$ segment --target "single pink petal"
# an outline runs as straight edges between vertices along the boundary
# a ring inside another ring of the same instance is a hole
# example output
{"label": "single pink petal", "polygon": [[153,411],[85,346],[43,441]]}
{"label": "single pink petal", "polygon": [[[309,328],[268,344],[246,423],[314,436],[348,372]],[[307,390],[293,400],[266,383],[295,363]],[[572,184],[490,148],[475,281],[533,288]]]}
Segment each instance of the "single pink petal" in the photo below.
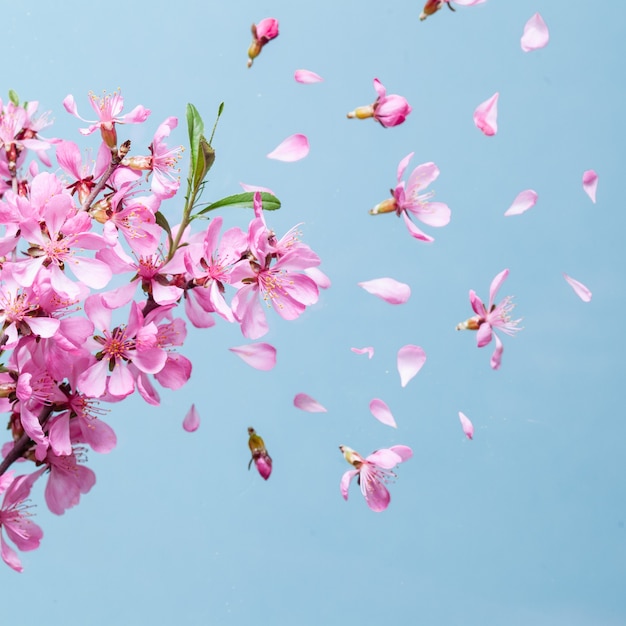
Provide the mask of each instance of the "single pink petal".
{"label": "single pink petal", "polygon": [[596,203],[596,194],[598,181],[598,177],[597,173],[593,170],[586,170],[583,175],[583,189],[587,194],[594,204]]}
{"label": "single pink petal", "polygon": [[372,347],[367,347],[363,348],[351,348],[351,352],[352,351],[357,354],[368,354],[368,358],[370,359],[373,357],[374,353],[374,348]]}
{"label": "single pink petal", "polygon": [[467,416],[463,413],[459,411],[458,415],[464,432],[468,439],[473,439],[474,428],[472,423]]}
{"label": "single pink petal", "polygon": [[229,348],[230,351],[236,354],[245,362],[252,367],[264,371],[270,371],[276,364],[276,350],[272,345],[265,343],[254,343],[241,346]]}
{"label": "single pink petal", "polygon": [[294,398],[294,405],[295,407],[305,411],[314,413],[327,412],[327,409],[311,397],[304,393],[298,393]]}
{"label": "single pink petal", "polygon": [[409,285],[397,281],[391,278],[380,278],[358,283],[358,285],[367,291],[367,292],[380,298],[391,304],[403,304],[407,302],[410,296],[411,292]]}
{"label": "single pink petal", "polygon": [[490,285],[489,297],[490,297],[489,303],[490,307],[494,304],[497,293],[509,274],[509,268],[503,270],[495,276]]}
{"label": "single pink petal", "polygon": [[329,288],[331,284],[330,278],[323,272],[316,267],[310,267],[304,269],[304,273],[310,278],[317,284],[318,288],[325,289]]}
{"label": "single pink petal", "polygon": [[501,362],[503,350],[503,345],[499,337],[494,333],[493,334],[495,341],[495,348],[490,360],[490,364],[491,368],[495,370],[499,369]]}
{"label": "single pink petal", "polygon": [[324,81],[323,78],[314,72],[305,69],[295,70],[294,79],[299,83],[306,84],[310,84]]}
{"label": "single pink petal", "polygon": [[423,366],[426,360],[426,355],[423,349],[419,346],[408,344],[399,349],[397,356],[397,367],[401,380],[401,386],[405,387],[408,383],[420,370]]}
{"label": "single pink petal", "polygon": [[476,127],[480,130],[487,136],[494,136],[497,132],[497,106],[499,95],[497,91],[493,96],[479,105],[476,109],[473,116]]}
{"label": "single pink petal", "polygon": [[389,449],[396,454],[401,458],[400,462],[404,462],[410,459],[413,455],[413,451],[409,446],[403,445],[396,445],[389,448]]}
{"label": "single pink petal", "polygon": [[570,285],[576,294],[585,302],[590,302],[592,297],[592,292],[582,283],[572,278],[565,273],[563,273],[564,278]]}
{"label": "single pink petal", "polygon": [[488,322],[483,322],[479,327],[477,331],[476,337],[477,341],[477,347],[482,348],[490,343],[494,334],[491,326]]}
{"label": "single pink petal", "polygon": [[539,13],[535,13],[528,21],[525,25],[522,37],[521,38],[521,49],[526,52],[531,51],[545,47],[549,41],[549,32],[547,26]]}
{"label": "single pink petal", "polygon": [[391,469],[403,461],[402,457],[397,453],[390,449],[384,448],[375,451],[366,458],[367,463],[372,464],[384,469]]}
{"label": "single pink petal", "polygon": [[397,425],[389,407],[383,400],[376,398],[370,402],[369,407],[373,416],[382,423],[397,429]]}
{"label": "single pink petal", "polygon": [[190,432],[194,432],[199,428],[200,424],[200,419],[198,411],[196,409],[195,404],[192,404],[190,408],[183,421],[183,427],[185,431]]}
{"label": "single pink petal", "polygon": [[307,137],[302,134],[294,134],[286,139],[267,155],[267,158],[273,159],[285,162],[293,162],[302,159],[308,155],[309,151],[309,143]]}
{"label": "single pink petal", "polygon": [[503,215],[507,216],[520,215],[533,207],[536,203],[538,195],[534,190],[530,189],[518,193],[512,204]]}
{"label": "single pink petal", "polygon": [[250,185],[245,183],[239,182],[240,186],[247,192],[253,192],[257,191],[271,193],[269,194],[275,195],[273,191],[270,189],[262,186]]}
{"label": "single pink petal", "polygon": [[388,507],[390,500],[390,494],[373,466],[367,463],[362,466],[360,474],[360,482],[361,491],[369,508],[376,512],[380,512],[384,510]]}
{"label": "single pink petal", "polygon": [[359,470],[347,470],[343,475],[340,482],[340,491],[344,500],[348,500],[348,496],[349,486],[352,479],[359,474]]}

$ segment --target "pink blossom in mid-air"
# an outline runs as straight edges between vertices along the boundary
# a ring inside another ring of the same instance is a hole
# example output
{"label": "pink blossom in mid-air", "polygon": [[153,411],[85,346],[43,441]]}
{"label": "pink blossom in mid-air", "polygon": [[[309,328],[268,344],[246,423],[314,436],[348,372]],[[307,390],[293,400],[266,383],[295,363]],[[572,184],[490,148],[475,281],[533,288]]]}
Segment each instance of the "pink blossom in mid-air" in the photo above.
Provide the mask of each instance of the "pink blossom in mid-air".
{"label": "pink blossom in mid-air", "polygon": [[519,215],[525,212],[534,206],[536,203],[538,196],[537,192],[531,189],[522,191],[518,194],[511,205],[504,214],[506,216],[510,216]]}
{"label": "pink blossom in mid-air", "polygon": [[376,398],[369,403],[370,412],[377,420],[386,425],[397,428],[397,425],[390,409],[386,403],[382,399]]}
{"label": "pink blossom in mid-air", "polygon": [[563,273],[564,278],[572,288],[577,295],[585,302],[590,302],[592,298],[592,293],[584,284],[569,276],[565,273]]}
{"label": "pink blossom in mid-air", "polygon": [[249,470],[253,461],[254,462],[258,472],[264,480],[268,479],[271,473],[273,465],[272,459],[268,453],[263,440],[256,432],[254,428],[250,427],[248,428],[249,440],[248,444],[252,455],[252,457],[248,465]]}
{"label": "pink blossom in mid-air", "polygon": [[311,84],[323,81],[323,78],[314,72],[305,69],[295,70],[294,77],[295,81],[302,84]]}
{"label": "pink blossom in mid-air", "polygon": [[402,283],[391,278],[380,278],[358,283],[365,291],[382,299],[389,303],[394,305],[406,303],[410,297],[411,291],[409,285]]}
{"label": "pink blossom in mid-air", "polygon": [[397,183],[395,189],[391,190],[392,196],[377,205],[368,212],[372,215],[395,212],[398,217],[402,217],[411,236],[422,241],[431,242],[435,239],[424,232],[412,221],[411,216],[431,227],[443,227],[449,223],[451,212],[448,206],[444,203],[431,201],[434,195],[433,191],[424,193],[426,188],[439,177],[439,169],[434,163],[430,162],[419,165],[412,171],[406,182],[401,180],[408,165],[414,153],[412,152],[400,161],[397,171]]}
{"label": "pink blossom in mid-air", "polygon": [[473,117],[476,127],[480,130],[487,136],[494,136],[497,132],[497,116],[498,112],[497,107],[499,95],[497,91],[492,97],[478,105],[474,113]]}
{"label": "pink blossom in mid-air", "polygon": [[314,413],[327,412],[327,409],[313,398],[304,393],[298,393],[294,398],[293,402],[295,407],[308,412]]}
{"label": "pink blossom in mid-air", "polygon": [[229,348],[230,351],[236,354],[245,362],[252,367],[264,371],[270,371],[276,364],[276,348],[268,343],[254,343],[252,344]]}
{"label": "pink blossom in mid-air", "polygon": [[547,46],[549,39],[549,31],[542,17],[539,13],[536,13],[526,22],[521,40],[521,49],[526,52],[536,50]]}
{"label": "pink blossom in mid-air", "polygon": [[369,508],[377,513],[386,509],[390,502],[390,495],[385,485],[397,475],[391,470],[397,465],[411,458],[413,453],[410,447],[403,445],[397,445],[390,448],[377,450],[365,458],[348,446],[338,446],[347,462],[355,468],[344,473],[340,482],[340,490],[344,499],[348,500],[348,491],[351,480],[356,477],[363,495]]}
{"label": "pink blossom in mid-air", "polygon": [[473,6],[487,1],[485,0],[427,0],[419,17],[421,21],[425,20],[428,16],[432,15],[444,6],[445,3],[451,11],[456,11],[452,5],[452,1],[460,6]]}
{"label": "pink blossom in mid-air", "polygon": [[378,95],[377,100],[372,104],[358,107],[353,111],[348,113],[346,117],[361,119],[372,118],[377,121],[384,127],[391,127],[396,126],[404,122],[407,116],[411,113],[412,109],[405,98],[396,94],[386,95],[386,89],[376,77],[374,80],[374,87]]}
{"label": "pink blossom in mid-air", "polygon": [[399,349],[397,356],[397,368],[400,375],[402,387],[406,387],[409,381],[416,376],[423,366],[426,360],[426,352],[419,346],[408,344]]}
{"label": "pink blossom in mid-air", "polygon": [[260,54],[263,47],[271,40],[277,37],[279,33],[279,22],[274,18],[265,18],[257,24],[252,24],[251,29],[253,40],[249,48],[248,53],[249,58],[247,64],[249,68],[251,67],[255,58]]}
{"label": "pink blossom in mid-air", "polygon": [[192,404],[190,408],[183,421],[183,427],[185,431],[190,432],[194,432],[199,428],[200,424],[200,419],[199,414],[194,404]]}
{"label": "pink blossom in mid-air", "polygon": [[583,174],[583,188],[585,192],[589,197],[594,204],[596,203],[596,196],[598,181],[598,177],[597,173],[593,170],[586,170]]}
{"label": "pink blossom in mid-air", "polygon": [[462,426],[463,431],[468,439],[473,440],[474,429],[473,424],[465,414],[459,411],[458,415]]}
{"label": "pink blossom in mid-air", "polygon": [[373,358],[374,352],[374,348],[372,347],[356,348],[352,347],[351,350],[353,352],[360,355],[365,354],[367,354],[369,359]]}
{"label": "pink blossom in mid-air", "polygon": [[499,289],[509,274],[509,270],[505,269],[496,276],[491,283],[489,297],[489,303],[487,307],[472,289],[469,293],[470,303],[476,315],[457,325],[456,330],[477,330],[477,346],[481,348],[489,344],[493,336],[495,340],[495,349],[492,355],[490,363],[492,369],[496,370],[500,367],[503,348],[502,343],[495,331],[497,329],[508,335],[513,335],[521,329],[517,326],[522,319],[511,320],[510,313],[514,307],[511,296],[507,296],[496,305],[495,298]]}
{"label": "pink blossom in mid-air", "polygon": [[309,152],[309,143],[307,137],[302,134],[295,134],[288,137],[282,142],[271,152],[266,157],[268,158],[285,162],[294,162],[305,158]]}

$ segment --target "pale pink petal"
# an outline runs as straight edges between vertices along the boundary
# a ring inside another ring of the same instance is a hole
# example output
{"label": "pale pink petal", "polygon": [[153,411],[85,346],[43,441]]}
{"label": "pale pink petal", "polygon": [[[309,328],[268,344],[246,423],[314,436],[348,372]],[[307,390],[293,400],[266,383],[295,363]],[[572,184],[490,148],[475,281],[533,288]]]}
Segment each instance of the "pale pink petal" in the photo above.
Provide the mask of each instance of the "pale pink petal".
{"label": "pale pink petal", "polygon": [[236,354],[245,362],[252,367],[260,370],[267,371],[271,370],[276,364],[276,350],[272,345],[265,343],[254,343],[241,346],[228,348],[230,351]]}
{"label": "pale pink petal", "polygon": [[383,400],[376,398],[370,402],[369,407],[373,416],[382,423],[397,429],[397,425],[389,407]]}
{"label": "pale pink petal", "polygon": [[472,6],[480,4],[486,2],[486,0],[453,0],[455,4],[457,4],[460,6]]}
{"label": "pale pink petal", "polygon": [[409,446],[403,445],[396,445],[389,448],[389,449],[399,456],[402,460],[399,462],[404,462],[410,459],[413,455],[413,451]]}
{"label": "pale pink petal", "polygon": [[304,273],[316,283],[318,287],[322,289],[326,289],[331,286],[331,282],[329,277],[323,272],[316,267],[304,268]]}
{"label": "pale pink petal", "polygon": [[348,500],[348,496],[349,486],[351,481],[354,477],[358,475],[358,470],[347,470],[343,475],[340,482],[340,490],[342,495],[345,500]]}
{"label": "pale pink petal", "polygon": [[367,292],[380,298],[391,304],[403,304],[407,302],[410,296],[411,292],[409,285],[397,281],[391,278],[380,278],[358,283],[358,285],[367,291]]}
{"label": "pale pink petal", "polygon": [[185,431],[190,432],[194,432],[199,428],[200,424],[200,419],[199,414],[195,407],[195,404],[192,404],[190,409],[186,415],[183,422],[183,427]]}
{"label": "pale pink petal", "polygon": [[509,274],[509,268],[503,270],[495,276],[490,285],[490,290],[489,295],[490,299],[489,301],[490,307],[494,304],[497,293]]}
{"label": "pale pink petal", "polygon": [[482,348],[490,343],[494,334],[491,326],[488,322],[483,322],[479,327],[477,331],[476,337],[477,341],[477,347]]}
{"label": "pale pink petal", "polygon": [[384,448],[375,451],[366,458],[367,463],[372,464],[384,469],[391,469],[403,461],[402,457],[391,449]]}
{"label": "pale pink petal", "polygon": [[397,367],[401,380],[401,386],[405,387],[408,383],[420,370],[423,366],[426,360],[426,355],[423,349],[419,346],[408,344],[399,349],[397,356]]}
{"label": "pale pink petal", "polygon": [[463,413],[459,411],[459,418],[464,432],[468,439],[473,439],[474,428],[472,423],[467,416]]}
{"label": "pale pink petal", "polygon": [[547,26],[539,13],[535,13],[528,21],[525,25],[522,37],[521,38],[521,49],[526,52],[531,51],[545,47],[549,41],[549,32]]}
{"label": "pale pink petal", "polygon": [[323,78],[314,72],[305,69],[295,70],[294,79],[299,83],[306,84],[310,84],[324,81]]}
{"label": "pale pink petal", "polygon": [[565,273],[563,273],[565,279],[570,285],[576,294],[585,302],[590,302],[592,297],[592,292],[582,283],[572,278]]}
{"label": "pale pink petal", "polygon": [[247,192],[253,192],[257,191],[271,193],[269,194],[275,195],[273,191],[270,189],[262,186],[252,185],[247,184],[242,182],[239,182],[240,186]]}
{"label": "pale pink petal", "polygon": [[496,370],[500,368],[503,349],[503,345],[501,341],[497,335],[493,333],[495,340],[495,348],[490,360],[490,365],[492,369]]}
{"label": "pale pink petal", "polygon": [[298,393],[294,398],[294,405],[295,407],[305,411],[314,413],[327,412],[327,409],[311,397],[304,393]]}
{"label": "pale pink petal", "polygon": [[354,348],[354,347],[350,350],[357,354],[368,354],[368,358],[370,359],[373,357],[374,353],[374,348],[372,347],[358,348]]}
{"label": "pale pink petal", "polygon": [[407,213],[407,211],[402,211],[402,217],[412,237],[425,242],[433,242],[434,238],[428,235],[422,231],[412,222]]}
{"label": "pale pink petal", "polygon": [[598,176],[594,170],[586,170],[583,175],[583,188],[593,203],[596,203],[596,194],[598,182]]}
{"label": "pale pink petal", "polygon": [[309,143],[307,137],[302,134],[294,134],[286,139],[267,155],[267,158],[273,159],[285,162],[293,162],[305,158],[309,152]]}
{"label": "pale pink petal", "polygon": [[536,203],[538,195],[534,190],[530,189],[518,193],[512,204],[503,215],[507,216],[520,215],[533,207]]}
{"label": "pale pink petal", "polygon": [[497,106],[499,95],[497,91],[493,96],[479,105],[474,112],[474,122],[477,128],[483,132],[487,136],[494,136],[497,132]]}

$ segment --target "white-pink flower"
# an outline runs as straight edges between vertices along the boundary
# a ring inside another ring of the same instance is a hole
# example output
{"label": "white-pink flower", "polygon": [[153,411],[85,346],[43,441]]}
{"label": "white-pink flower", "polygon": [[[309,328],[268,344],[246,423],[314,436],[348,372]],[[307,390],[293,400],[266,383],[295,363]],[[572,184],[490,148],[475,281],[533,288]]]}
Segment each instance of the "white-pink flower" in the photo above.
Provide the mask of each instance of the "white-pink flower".
{"label": "white-pink flower", "polygon": [[259,55],[263,47],[271,40],[277,37],[279,33],[279,24],[277,19],[273,18],[264,18],[257,24],[252,24],[251,29],[253,40],[248,51],[248,67],[251,67],[255,58]]}
{"label": "white-pink flower", "polygon": [[428,16],[432,15],[439,10],[446,4],[451,11],[456,11],[452,5],[452,2],[461,6],[471,6],[483,3],[487,0],[427,0],[419,17],[421,21],[425,20]]}
{"label": "white-pink flower", "polygon": [[358,107],[346,115],[350,119],[363,119],[372,118],[377,121],[384,127],[392,127],[403,123],[412,110],[407,100],[402,96],[395,94],[387,95],[386,89],[376,77],[374,80],[374,87],[378,95],[377,99],[373,104]]}

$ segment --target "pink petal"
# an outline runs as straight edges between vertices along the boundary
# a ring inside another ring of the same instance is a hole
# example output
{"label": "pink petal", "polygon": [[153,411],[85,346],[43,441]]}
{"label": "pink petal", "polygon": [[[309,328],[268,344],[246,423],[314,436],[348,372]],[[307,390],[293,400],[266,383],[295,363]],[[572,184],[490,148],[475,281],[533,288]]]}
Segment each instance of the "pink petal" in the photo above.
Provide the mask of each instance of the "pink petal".
{"label": "pink petal", "polygon": [[426,360],[426,355],[423,349],[418,346],[409,344],[404,346],[398,351],[397,358],[397,367],[401,380],[401,386],[405,387],[412,378],[420,371]]}
{"label": "pink petal", "polygon": [[196,409],[193,403],[190,408],[183,421],[183,427],[185,431],[190,432],[194,432],[199,428],[200,424],[200,419],[199,414]]}
{"label": "pink petal", "polygon": [[351,348],[351,352],[352,351],[357,354],[368,354],[368,358],[370,359],[373,357],[374,353],[374,348],[372,347],[367,347],[363,348]]}
{"label": "pink petal", "polygon": [[389,448],[389,449],[396,454],[401,458],[400,462],[404,462],[410,459],[413,455],[413,451],[409,446],[403,445],[396,445]]}
{"label": "pink petal", "polygon": [[586,170],[583,175],[583,188],[593,203],[596,203],[596,195],[598,180],[598,176],[594,170]]}
{"label": "pink petal", "polygon": [[305,69],[295,70],[294,79],[299,83],[306,84],[310,84],[324,81],[323,78],[317,74],[311,71]]}
{"label": "pink petal", "polygon": [[496,134],[497,130],[497,104],[499,96],[498,91],[493,96],[479,105],[476,109],[473,116],[476,127],[480,130],[487,136],[492,136]]}
{"label": "pink petal", "polygon": [[294,134],[286,139],[267,155],[267,158],[273,159],[285,162],[293,162],[302,159],[308,155],[309,151],[309,143],[307,137],[301,134]]}
{"label": "pink petal", "polygon": [[531,51],[545,47],[549,41],[549,31],[543,19],[539,13],[536,13],[529,19],[524,28],[523,34],[521,38],[521,49],[526,52]]}
{"label": "pink petal", "polygon": [[375,398],[370,402],[369,407],[373,416],[382,423],[397,429],[397,427],[395,420],[387,404],[382,399]]}
{"label": "pink petal", "polygon": [[247,192],[253,192],[257,191],[271,193],[269,194],[275,195],[273,191],[270,189],[262,186],[252,185],[240,182],[240,186]]}
{"label": "pink petal", "polygon": [[358,475],[359,471],[357,470],[349,470],[344,473],[340,482],[340,491],[344,500],[348,500],[348,496],[349,486],[351,481],[354,477]]}
{"label": "pink petal", "polygon": [[268,371],[274,368],[276,364],[276,350],[272,345],[265,343],[255,343],[236,347],[229,348],[230,351],[236,354],[245,362],[252,367],[264,371]]}
{"label": "pink petal", "polygon": [[490,364],[491,368],[495,370],[499,369],[501,362],[503,350],[503,345],[501,341],[497,335],[494,332],[493,334],[495,341],[495,348],[490,360]]}
{"label": "pink petal", "polygon": [[459,411],[459,418],[464,432],[468,439],[473,439],[474,428],[472,423],[467,416],[463,413]]}
{"label": "pink petal", "polygon": [[506,216],[519,215],[533,207],[536,203],[538,195],[534,190],[530,189],[518,193],[512,204],[504,214]]}
{"label": "pink petal", "polygon": [[304,268],[304,273],[310,278],[317,284],[318,288],[325,289],[329,288],[331,284],[330,278],[323,272],[316,267]]}
{"label": "pink petal", "polygon": [[403,461],[403,458],[397,453],[390,449],[378,449],[367,457],[366,458],[367,463],[372,464],[384,469],[391,469]]}
{"label": "pink petal", "polygon": [[367,292],[380,298],[391,304],[403,304],[407,302],[410,296],[411,292],[409,285],[397,281],[391,278],[380,278],[358,283]]}
{"label": "pink petal", "polygon": [[576,294],[585,302],[590,302],[592,297],[592,292],[582,283],[578,281],[563,273],[564,278],[570,285],[573,289]]}
{"label": "pink petal", "polygon": [[319,403],[314,399],[306,394],[302,393],[298,393],[294,398],[294,405],[295,407],[305,411],[314,413],[327,412],[327,409]]}

